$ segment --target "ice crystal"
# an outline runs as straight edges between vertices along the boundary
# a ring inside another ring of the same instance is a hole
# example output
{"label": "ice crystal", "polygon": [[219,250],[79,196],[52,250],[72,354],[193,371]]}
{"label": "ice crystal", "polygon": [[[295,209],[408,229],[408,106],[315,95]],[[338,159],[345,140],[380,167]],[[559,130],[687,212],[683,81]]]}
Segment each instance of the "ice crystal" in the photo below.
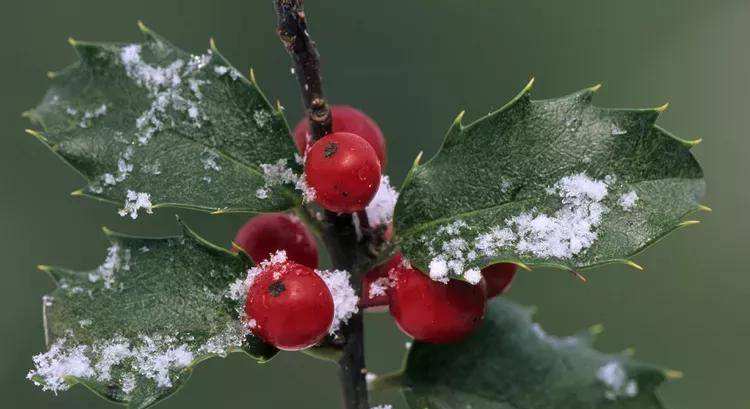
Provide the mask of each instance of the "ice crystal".
{"label": "ice crystal", "polygon": [[79,123],[79,127],[84,128],[88,128],[91,124],[93,119],[103,116],[107,113],[108,108],[106,104],[102,104],[92,111],[85,111]]}
{"label": "ice crystal", "polygon": [[35,368],[28,373],[27,379],[31,380],[37,385],[48,391],[56,392],[67,390],[69,386],[64,379],[68,377],[85,378],[93,377],[95,374],[89,359],[85,353],[90,349],[86,346],[77,346],[73,348],[65,348],[63,342],[55,342],[47,352],[39,354],[33,357]]}
{"label": "ice crystal", "polygon": [[112,244],[107,250],[107,255],[104,262],[94,271],[88,274],[88,280],[93,283],[101,281],[106,289],[111,289],[116,281],[115,276],[118,273],[122,271],[129,271],[130,267],[131,251],[128,249],[123,249],[117,244]]}
{"label": "ice crystal", "polygon": [[264,110],[258,110],[253,113],[253,118],[255,122],[258,127],[263,128],[268,124],[271,118],[271,114]]}
{"label": "ice crystal", "polygon": [[288,159],[279,159],[275,163],[259,164],[262,170],[264,179],[264,186],[256,190],[255,196],[260,199],[265,199],[269,197],[270,189],[274,187],[288,184],[293,185],[295,189],[301,192],[305,203],[313,201],[316,195],[315,190],[307,184],[304,174],[300,176],[295,173],[292,169],[287,166]]}
{"label": "ice crystal", "polygon": [[128,190],[126,196],[124,207],[117,212],[120,216],[124,217],[129,215],[132,219],[137,219],[139,210],[144,209],[147,214],[152,214],[153,212],[152,208],[151,197],[149,193],[131,191],[133,190]]}
{"label": "ice crystal", "polygon": [[392,222],[394,209],[398,198],[398,192],[391,186],[389,178],[387,175],[382,175],[379,188],[375,196],[369,204],[366,209],[367,214],[369,221],[372,225],[386,225]]}
{"label": "ice crystal", "polygon": [[[480,258],[491,259],[509,250],[522,254],[529,254],[542,258],[569,259],[587,250],[597,239],[597,229],[608,210],[604,203],[610,185],[616,183],[616,177],[609,175],[602,181],[591,178],[583,173],[563,177],[555,184],[546,188],[547,194],[558,197],[561,203],[560,208],[550,215],[535,208],[506,219],[503,224],[490,227],[484,231],[475,232],[465,221],[458,220],[442,226],[430,237],[424,236],[419,239],[427,244],[431,258],[429,265],[429,276],[436,281],[447,282],[449,275],[461,276],[468,282],[477,283],[482,279],[479,269],[469,267],[468,263]],[[623,208],[631,204],[628,200],[633,200],[633,196],[627,193]]]}
{"label": "ice crystal", "polygon": [[637,396],[638,392],[638,385],[636,381],[628,378],[628,374],[619,361],[609,361],[598,369],[596,373],[596,378],[606,387],[605,396],[608,400],[616,400],[624,397],[629,398]]}
{"label": "ice crystal", "polygon": [[618,200],[618,204],[620,205],[623,210],[628,211],[632,210],[636,205],[639,198],[635,191],[631,191],[621,195]]}
{"label": "ice crystal", "polygon": [[205,170],[213,170],[219,172],[222,168],[218,163],[219,155],[214,150],[204,149],[202,156],[201,161]]}
{"label": "ice crystal", "polygon": [[[172,110],[185,113],[190,122],[197,127],[201,126],[201,116],[199,106],[202,95],[199,88],[205,82],[192,77],[195,73],[203,68],[210,59],[211,53],[200,57],[193,56],[187,63],[181,59],[177,59],[165,67],[154,66],[144,62],[141,56],[142,45],[134,44],[123,47],[120,52],[120,60],[128,77],[141,87],[147,90],[151,99],[151,105],[136,119],[137,139],[141,145],[147,144],[156,132],[160,131],[174,124],[174,119],[168,115],[168,110]],[[182,89],[184,83],[183,79],[187,79],[187,87],[192,95],[186,95]]]}
{"label": "ice crystal", "polygon": [[347,323],[350,317],[358,311],[358,304],[359,300],[355,292],[350,283],[350,275],[347,271],[339,270],[333,270],[331,271],[316,271],[326,283],[334,301],[334,318],[328,332],[332,334],[339,330],[341,326]]}

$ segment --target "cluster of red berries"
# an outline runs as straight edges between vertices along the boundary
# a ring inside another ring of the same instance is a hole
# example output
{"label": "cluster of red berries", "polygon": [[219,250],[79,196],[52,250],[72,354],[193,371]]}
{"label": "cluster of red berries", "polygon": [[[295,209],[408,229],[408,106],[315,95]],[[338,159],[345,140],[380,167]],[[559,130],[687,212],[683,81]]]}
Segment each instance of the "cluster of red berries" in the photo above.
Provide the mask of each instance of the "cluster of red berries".
{"label": "cluster of red berries", "polygon": [[[246,296],[245,311],[250,329],[255,335],[283,350],[299,350],[315,345],[327,335],[334,319],[335,301],[325,281],[318,273],[318,253],[314,238],[303,223],[293,216],[281,213],[259,215],[249,220],[237,233],[234,242],[257,263],[267,260],[280,249],[286,252],[287,260],[261,263],[261,272],[254,278]],[[387,307],[401,330],[416,340],[435,343],[457,342],[475,329],[483,317],[487,299],[508,290],[517,268],[511,264],[496,264],[482,270],[483,279],[476,286],[460,280],[435,281],[406,262],[399,254],[388,262],[367,273],[363,279],[360,307],[372,309]],[[333,106],[333,132],[309,146],[308,121],[302,120],[295,130],[295,142],[300,152],[305,154],[305,173],[308,184],[316,190],[316,202],[327,210],[349,213],[364,210],[378,190],[382,167],[386,164],[384,137],[375,122],[360,111],[350,107]]]}

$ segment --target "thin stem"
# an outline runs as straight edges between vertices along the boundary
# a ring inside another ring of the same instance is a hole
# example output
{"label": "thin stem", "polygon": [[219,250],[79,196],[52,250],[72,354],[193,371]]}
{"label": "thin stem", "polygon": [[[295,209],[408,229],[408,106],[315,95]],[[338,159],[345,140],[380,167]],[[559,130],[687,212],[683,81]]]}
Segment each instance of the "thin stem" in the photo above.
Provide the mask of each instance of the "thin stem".
{"label": "thin stem", "polygon": [[[307,30],[307,23],[303,7],[303,0],[275,0],[277,19],[277,34],[289,53],[292,59],[310,124],[311,140],[316,141],[332,131],[332,115],[328,104],[324,96],[318,51]],[[374,258],[373,241],[374,236],[369,226],[366,213],[362,211],[356,219],[350,214],[337,214],[326,210],[322,226],[322,237],[328,248],[335,268],[349,271],[351,275],[351,283],[358,296],[361,295],[361,284],[363,274]],[[364,352],[364,328],[361,310],[351,318],[342,330],[334,345],[342,350],[339,362],[339,376],[345,409],[369,409]]]}
{"label": "thin stem", "polygon": [[295,73],[301,88],[304,104],[308,112],[312,141],[318,140],[332,131],[332,119],[329,106],[324,96],[320,70],[319,53],[307,30],[307,24],[303,6],[303,0],[276,0],[276,8],[278,21],[277,33],[292,58],[295,65]]}

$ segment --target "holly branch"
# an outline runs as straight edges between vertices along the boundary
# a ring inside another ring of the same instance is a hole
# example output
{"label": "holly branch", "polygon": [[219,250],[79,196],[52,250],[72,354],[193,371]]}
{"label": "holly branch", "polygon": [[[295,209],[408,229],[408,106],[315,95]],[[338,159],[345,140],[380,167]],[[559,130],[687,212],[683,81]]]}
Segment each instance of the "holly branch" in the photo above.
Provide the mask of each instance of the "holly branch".
{"label": "holly branch", "polygon": [[[303,101],[309,121],[312,141],[316,141],[332,131],[332,117],[331,110],[325,98],[320,67],[319,53],[309,34],[302,0],[276,0],[275,4],[278,19],[277,34],[290,55],[294,64],[294,71],[300,85]],[[366,212],[358,212],[356,216],[325,211],[323,231],[323,238],[330,252],[334,268],[348,270],[351,274],[352,286],[360,297],[362,278],[364,274],[363,267],[367,266],[372,256],[368,249],[371,245],[373,233],[370,229]],[[341,351],[339,362],[339,375],[345,409],[369,409],[366,379],[366,372],[364,352],[364,328],[361,310],[353,316],[342,330],[340,336],[328,343]]]}

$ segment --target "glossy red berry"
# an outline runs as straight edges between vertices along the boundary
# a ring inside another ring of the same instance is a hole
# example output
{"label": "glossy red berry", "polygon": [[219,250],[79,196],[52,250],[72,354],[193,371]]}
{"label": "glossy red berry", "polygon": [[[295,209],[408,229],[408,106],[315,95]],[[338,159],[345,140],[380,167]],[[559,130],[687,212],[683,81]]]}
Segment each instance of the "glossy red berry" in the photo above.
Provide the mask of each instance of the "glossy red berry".
{"label": "glossy red berry", "polygon": [[499,263],[487,267],[481,270],[482,275],[486,281],[487,291],[487,296],[490,298],[501,294],[508,290],[510,287],[517,270],[517,266],[515,264],[505,263]]}
{"label": "glossy red berry", "polygon": [[254,335],[282,350],[294,351],[304,349],[314,345],[326,336],[333,320],[334,308],[333,298],[324,280],[311,268],[289,261],[265,265],[263,269],[254,279],[248,291],[245,308],[249,328]]}
{"label": "glossy red berry", "polygon": [[390,276],[392,272],[402,264],[402,256],[396,253],[389,261],[374,268],[365,274],[363,280],[362,295],[360,299],[359,307],[372,309],[378,307],[387,306],[389,303],[388,291],[391,284]]}
{"label": "glossy red berry", "polygon": [[[331,106],[331,113],[333,117],[332,132],[342,132],[353,133],[363,138],[372,146],[376,153],[383,169],[386,167],[386,148],[383,133],[374,120],[359,110],[350,106],[338,105]],[[307,118],[303,118],[298,124],[295,129],[295,143],[300,154],[304,156],[304,152],[308,144],[309,136],[309,122]]]}
{"label": "glossy red berry", "polygon": [[316,142],[309,150],[305,158],[305,175],[307,183],[315,192],[315,200],[319,205],[328,210],[340,213],[351,213],[364,210],[376,194],[380,184],[381,168],[374,150],[365,140],[355,134],[339,132],[330,134]]}
{"label": "glossy red berry", "polygon": [[308,229],[297,217],[282,213],[270,213],[256,216],[248,220],[235,236],[234,242],[242,248],[252,259],[256,263],[260,263],[278,250],[285,250],[288,259],[312,268],[318,268],[318,253],[315,241]]}
{"label": "glossy red berry", "polygon": [[449,343],[461,340],[475,329],[483,318],[486,305],[486,287],[483,280],[476,286],[463,281],[451,280],[447,283],[435,281],[416,269],[402,267],[397,270],[395,282],[389,293],[389,303],[390,311],[400,329],[408,335],[417,340],[432,343]]}

